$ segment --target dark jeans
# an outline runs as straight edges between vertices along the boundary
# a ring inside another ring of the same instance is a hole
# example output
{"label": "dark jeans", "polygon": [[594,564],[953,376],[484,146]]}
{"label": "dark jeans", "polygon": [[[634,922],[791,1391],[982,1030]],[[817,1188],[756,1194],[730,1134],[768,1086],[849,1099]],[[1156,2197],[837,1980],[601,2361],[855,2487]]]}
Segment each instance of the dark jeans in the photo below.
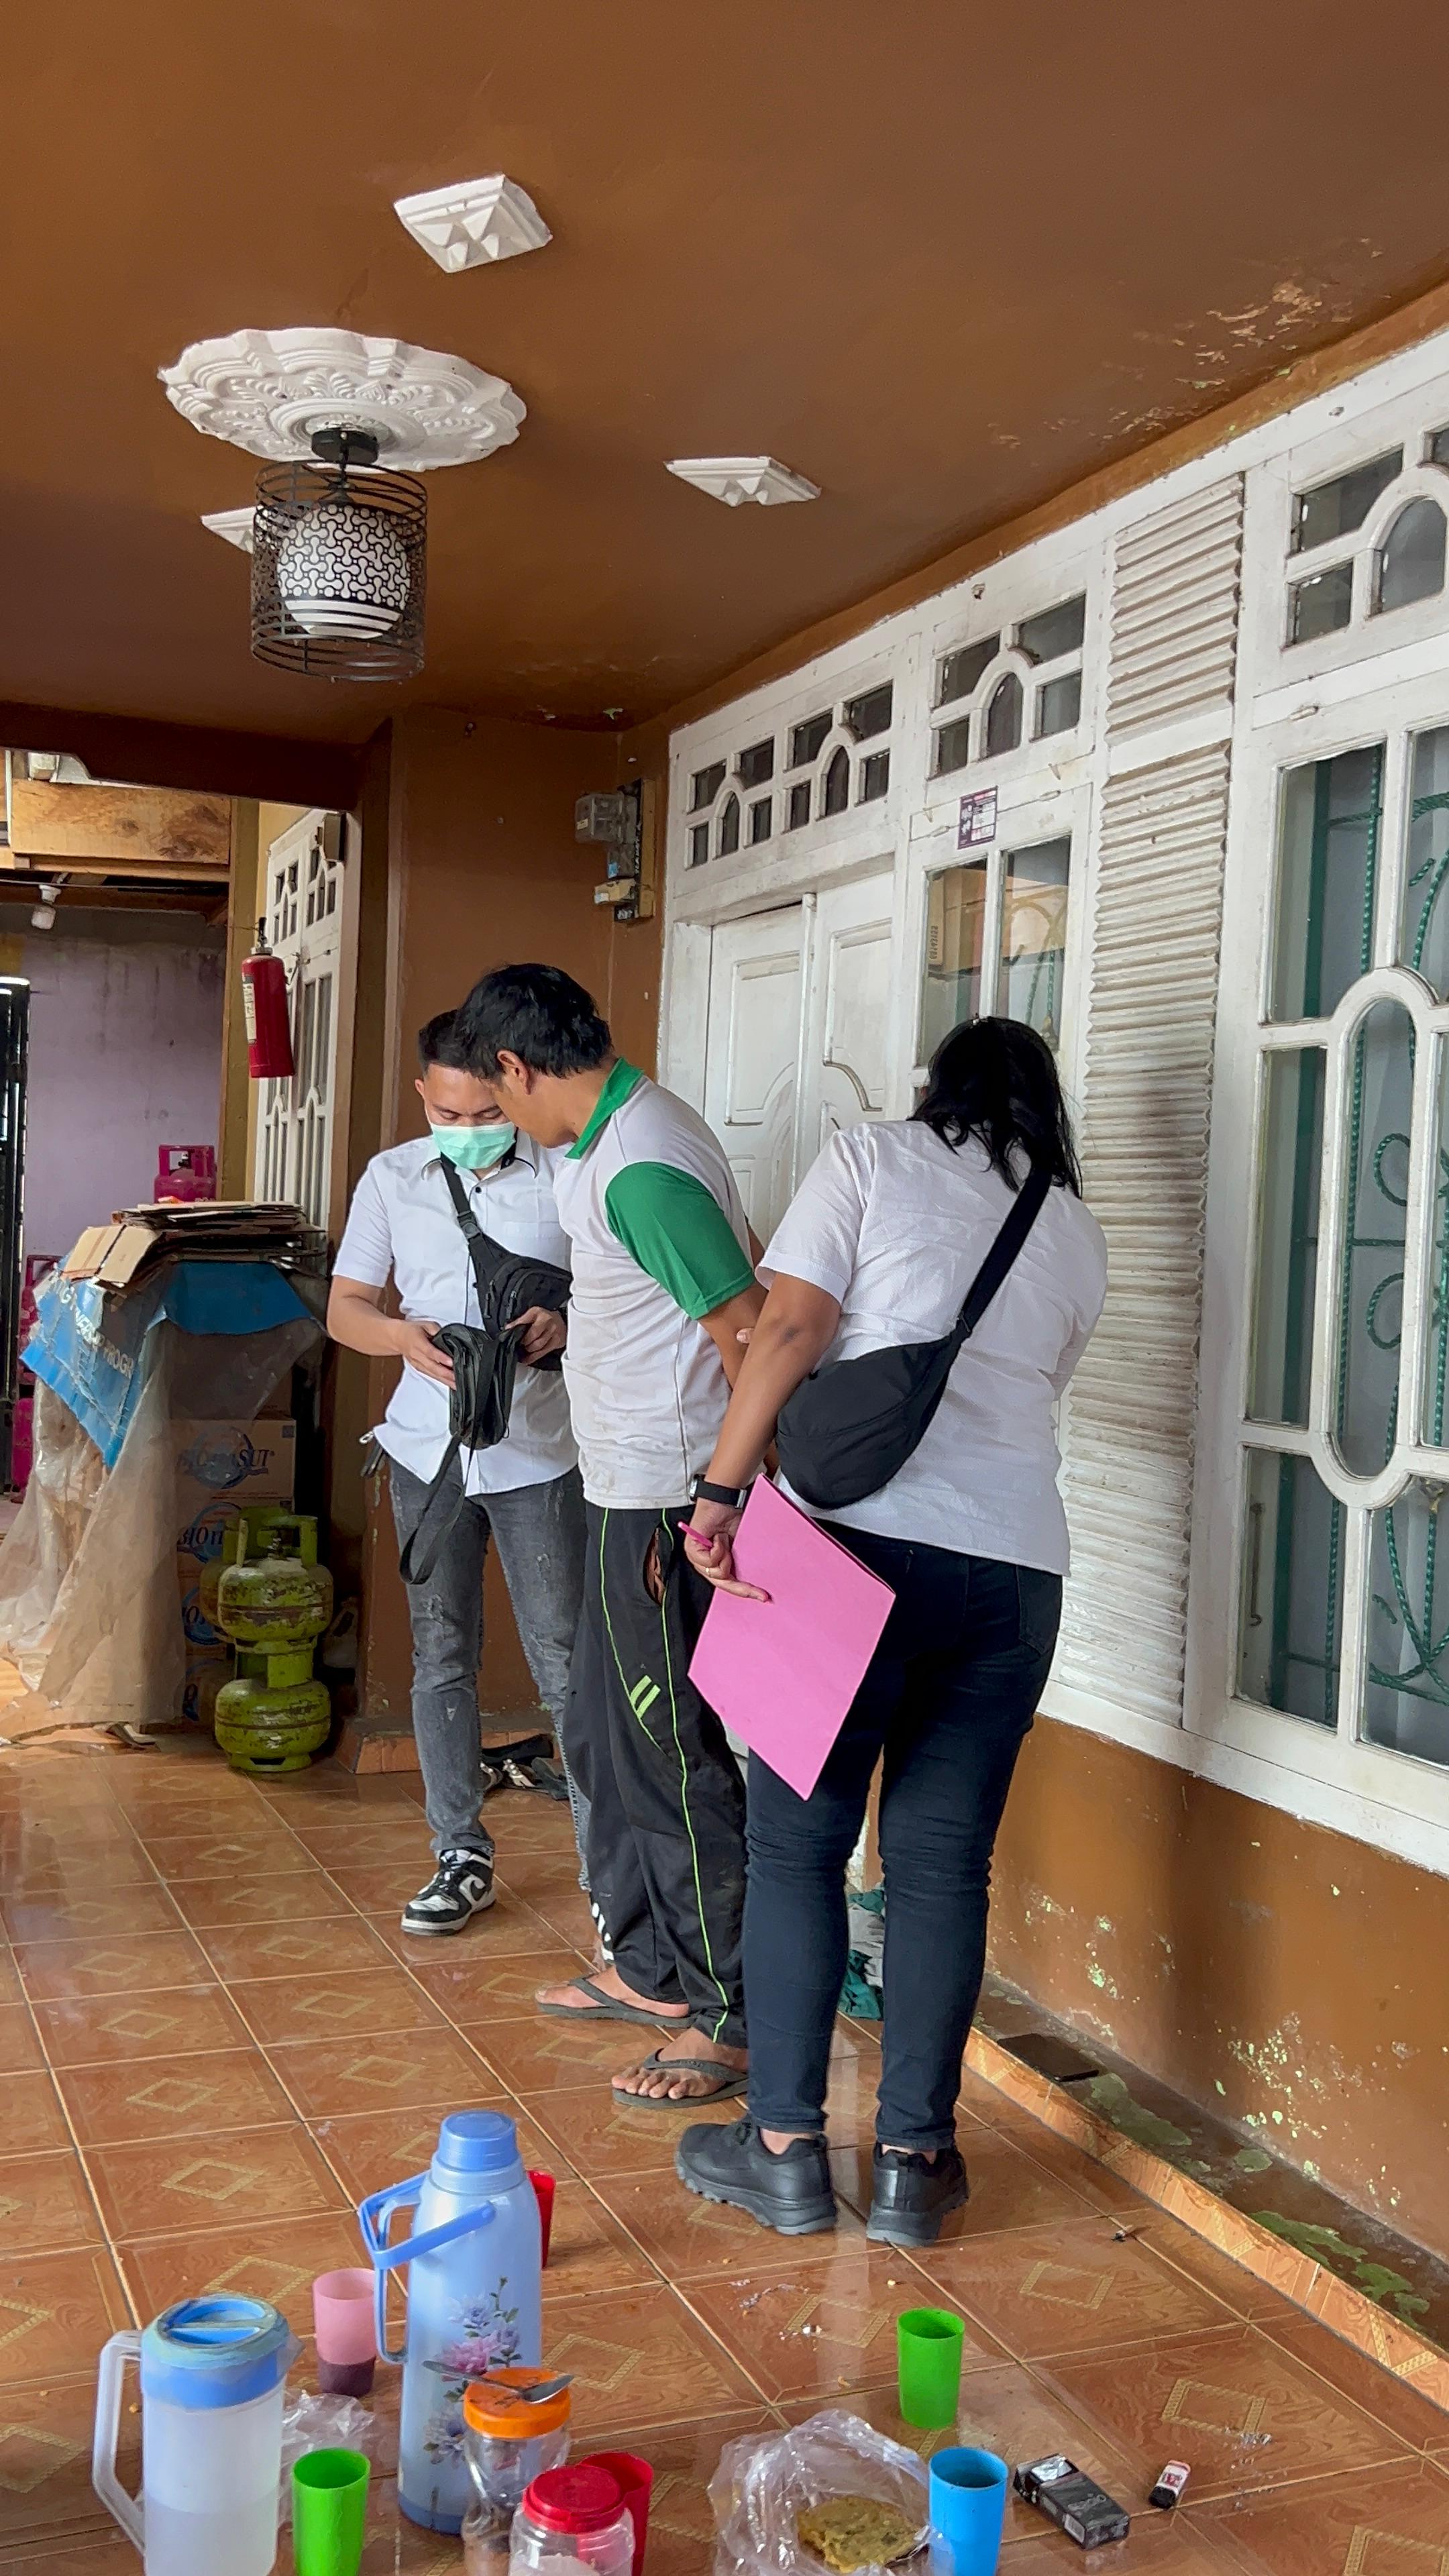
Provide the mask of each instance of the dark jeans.
{"label": "dark jeans", "polygon": [[822,2130],[830,2042],[848,1954],[844,1870],[858,1839],[877,1758],[883,1756],[879,1836],[886,1891],[882,2075],[877,2124],[880,2142],[918,2151],[952,2144],[962,2058],[983,1974],[991,1855],[1017,1757],[1051,1666],[1063,1591],[1059,1576],[833,1525],[830,1533],[891,1586],[897,1597],[872,1663],[812,1796],[803,1800],[754,1754],[749,1765],[744,1971],[750,2047],[749,2109],[763,2128],[814,2134]]}
{"label": "dark jeans", "polygon": [[[676,1534],[679,1515],[589,1505],[583,1604],[560,1743],[588,1807],[587,1865],[591,1904],[616,1967],[633,1990],[661,2002],[685,2001],[691,2026],[729,2045],[744,2045],[739,1939],[744,1883],[744,1786],[720,1721],[689,1682],[688,1666],[711,1594],[709,1585],[688,1564]],[[645,1568],[656,1540],[664,1582],[662,1603],[652,1598]]]}

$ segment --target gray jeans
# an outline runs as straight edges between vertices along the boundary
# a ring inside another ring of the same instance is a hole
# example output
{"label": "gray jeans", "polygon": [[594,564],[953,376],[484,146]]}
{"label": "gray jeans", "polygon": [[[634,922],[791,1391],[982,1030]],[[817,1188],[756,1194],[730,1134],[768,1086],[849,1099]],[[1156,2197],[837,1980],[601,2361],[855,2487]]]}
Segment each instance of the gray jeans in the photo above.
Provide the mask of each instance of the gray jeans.
{"label": "gray jeans", "polygon": [[[466,1500],[425,1583],[406,1586],[413,1641],[412,1713],[433,1848],[492,1854],[493,1842],[481,1823],[482,1765],[477,1679],[483,1632],[483,1572],[490,1532],[495,1539],[523,1648],[542,1702],[557,1728],[563,1712],[582,1594],[585,1524],[581,1481],[575,1469],[560,1477]],[[429,1487],[395,1460],[388,1461],[392,1504],[400,1550],[422,1515]],[[588,1809],[570,1779],[568,1784],[580,1854],[584,1848]],[[443,1518],[452,1495],[446,1488],[433,1508]]]}

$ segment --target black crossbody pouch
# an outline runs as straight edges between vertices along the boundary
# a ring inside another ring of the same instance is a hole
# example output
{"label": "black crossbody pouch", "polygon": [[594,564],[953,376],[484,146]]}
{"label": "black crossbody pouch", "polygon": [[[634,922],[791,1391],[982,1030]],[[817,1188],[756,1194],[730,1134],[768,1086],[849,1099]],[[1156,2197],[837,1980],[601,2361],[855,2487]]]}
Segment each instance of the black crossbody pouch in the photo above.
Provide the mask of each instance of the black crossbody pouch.
{"label": "black crossbody pouch", "polygon": [[1048,1195],[1052,1180],[1044,1164],[1033,1164],[974,1279],[951,1332],[936,1341],[888,1347],[818,1368],[790,1395],[778,1418],[776,1445],[780,1468],[794,1491],[817,1509],[831,1510],[862,1501],[888,1484],[919,1446],[941,1402],[952,1367],[1009,1274]]}

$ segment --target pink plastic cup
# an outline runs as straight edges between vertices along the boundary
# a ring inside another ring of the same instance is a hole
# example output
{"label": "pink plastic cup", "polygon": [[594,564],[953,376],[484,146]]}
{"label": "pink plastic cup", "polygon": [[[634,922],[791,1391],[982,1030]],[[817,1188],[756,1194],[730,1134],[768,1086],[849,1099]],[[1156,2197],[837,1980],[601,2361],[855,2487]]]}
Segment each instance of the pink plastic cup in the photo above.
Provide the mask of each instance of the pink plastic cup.
{"label": "pink plastic cup", "polygon": [[634,2531],[633,2576],[641,2576],[644,2565],[654,2470],[650,2464],[638,2456],[619,2452],[597,2452],[589,2455],[589,2464],[600,2467],[613,2476],[622,2490]]}
{"label": "pink plastic cup", "polygon": [[529,2176],[538,2204],[541,2228],[541,2263],[545,2269],[548,2265],[555,2192],[555,2177],[548,2172],[530,2170]]}
{"label": "pink plastic cup", "polygon": [[313,2285],[313,2303],[317,2348],[317,2377],[319,2390],[362,2398],[372,2390],[376,2358],[375,2321],[375,2275],[369,2268],[331,2270],[317,2277]]}

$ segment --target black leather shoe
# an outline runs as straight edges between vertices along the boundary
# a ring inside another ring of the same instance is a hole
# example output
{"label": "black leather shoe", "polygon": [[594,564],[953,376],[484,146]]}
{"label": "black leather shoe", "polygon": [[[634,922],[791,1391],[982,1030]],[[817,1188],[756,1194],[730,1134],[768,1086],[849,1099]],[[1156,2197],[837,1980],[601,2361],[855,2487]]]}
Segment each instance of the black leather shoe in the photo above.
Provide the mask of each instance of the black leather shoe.
{"label": "black leather shoe", "polygon": [[874,2151],[872,2203],[866,2232],[870,2240],[906,2247],[932,2244],[937,2240],[943,2219],[969,2199],[969,2182],[963,2160],[954,2146],[937,2154],[933,2160],[922,2154],[887,2154],[877,2145]]}
{"label": "black leather shoe", "polygon": [[824,2139],[796,2140],[779,2155],[769,2151],[754,2121],[747,2116],[734,2125],[697,2124],[684,2132],[676,2152],[676,2171],[688,2190],[710,2201],[742,2209],[761,2224],[787,2236],[824,2232],[837,2226],[837,2212]]}

